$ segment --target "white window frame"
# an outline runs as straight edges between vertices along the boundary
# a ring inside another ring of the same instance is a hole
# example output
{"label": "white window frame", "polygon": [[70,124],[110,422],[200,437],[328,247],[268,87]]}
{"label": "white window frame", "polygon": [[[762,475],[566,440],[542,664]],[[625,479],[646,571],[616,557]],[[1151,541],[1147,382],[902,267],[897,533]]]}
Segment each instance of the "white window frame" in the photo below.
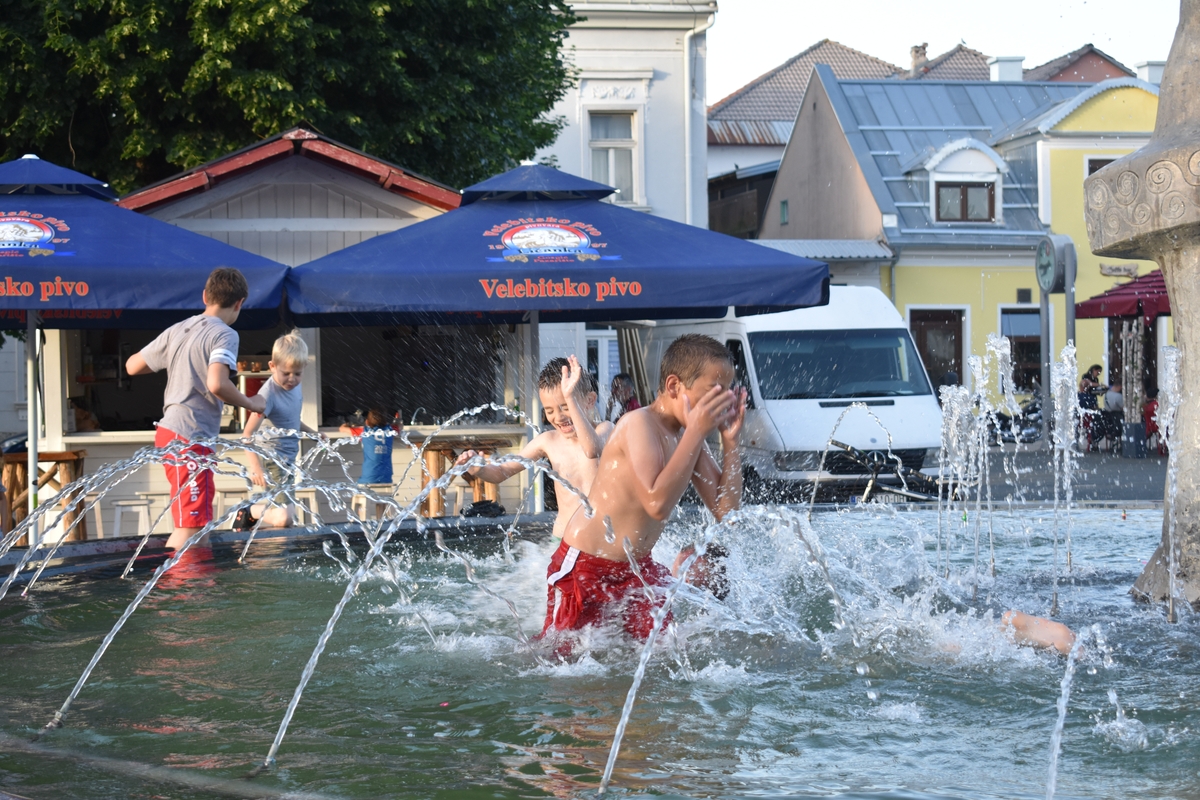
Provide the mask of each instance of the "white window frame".
{"label": "white window frame", "polygon": [[[607,150],[627,149],[634,152],[634,197],[626,198],[615,193],[605,199],[617,205],[638,207],[646,205],[646,167],[642,145],[642,121],[644,117],[643,106],[636,104],[617,103],[600,106],[587,106],[582,109],[587,121],[587,136],[583,138],[583,162],[587,167],[589,179],[600,181],[592,173],[592,154],[594,142],[614,143]],[[592,139],[592,114],[627,114],[631,115],[630,126],[631,139]],[[608,159],[608,174],[612,175],[613,159],[611,153]]]}
{"label": "white window frame", "polygon": [[[930,171],[929,176],[929,208],[930,218],[936,226],[980,225],[1003,226],[1004,222],[1003,209],[1003,181],[1002,174],[998,172],[982,173],[948,172]],[[989,221],[969,220],[953,221],[939,220],[937,210],[937,183],[952,183],[957,184],[982,183],[993,184],[993,219]]]}

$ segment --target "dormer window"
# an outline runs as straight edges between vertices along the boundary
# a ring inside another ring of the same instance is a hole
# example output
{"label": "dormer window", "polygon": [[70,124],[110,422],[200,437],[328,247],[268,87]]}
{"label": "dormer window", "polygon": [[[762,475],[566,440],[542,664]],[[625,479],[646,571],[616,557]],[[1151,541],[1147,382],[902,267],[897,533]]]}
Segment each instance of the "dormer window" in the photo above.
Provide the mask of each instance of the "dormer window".
{"label": "dormer window", "polygon": [[942,222],[995,222],[995,183],[991,182],[967,183],[940,181],[935,183],[937,221]]}
{"label": "dormer window", "polygon": [[1007,164],[995,150],[983,142],[969,136],[945,144],[935,151],[916,154],[905,170],[910,174],[924,171],[928,187],[928,196],[922,200],[928,203],[928,212],[932,222],[946,224],[1003,224],[1003,176],[1008,170]]}

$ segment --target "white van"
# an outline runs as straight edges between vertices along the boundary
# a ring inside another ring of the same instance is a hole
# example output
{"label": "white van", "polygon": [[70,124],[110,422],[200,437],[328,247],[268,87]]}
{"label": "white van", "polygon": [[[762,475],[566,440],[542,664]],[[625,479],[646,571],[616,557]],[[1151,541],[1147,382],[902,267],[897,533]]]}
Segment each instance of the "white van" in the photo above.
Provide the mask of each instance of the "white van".
{"label": "white van", "polygon": [[[716,320],[676,320],[660,322],[648,331],[646,363],[651,381],[657,387],[659,362],[667,346],[683,333],[704,333],[726,344],[734,355],[737,378],[749,388],[749,407],[742,435],[748,499],[796,500],[819,477],[823,495],[842,500],[870,480],[870,471],[840,448],[831,447],[822,472],[817,469],[830,438],[864,452],[871,459],[894,464],[897,456],[907,468],[936,476],[941,432],[941,411],[929,379],[902,317],[883,293],[871,287],[832,286],[827,306],[778,313]],[[880,471],[880,482],[899,483],[893,469]],[[853,402],[865,404],[867,408],[849,408]]]}

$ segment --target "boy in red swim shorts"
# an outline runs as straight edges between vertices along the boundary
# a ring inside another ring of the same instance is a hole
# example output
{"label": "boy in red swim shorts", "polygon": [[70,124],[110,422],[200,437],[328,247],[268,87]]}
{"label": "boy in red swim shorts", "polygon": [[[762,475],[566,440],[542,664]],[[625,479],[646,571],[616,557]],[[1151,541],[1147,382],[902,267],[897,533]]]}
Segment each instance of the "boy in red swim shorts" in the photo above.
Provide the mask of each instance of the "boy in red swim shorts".
{"label": "boy in red swim shorts", "polygon": [[[637,638],[646,638],[653,628],[652,612],[663,600],[647,588],[667,585],[671,573],[649,555],[690,482],[718,520],[741,505],[742,469],[738,438],[745,416],[745,389],[734,389],[733,357],[725,347],[711,337],[688,334],[671,343],[661,363],[658,397],[651,406],[626,413],[603,449],[598,472],[588,496],[596,514],[590,519],[576,511],[548,568],[548,607],[543,636],[555,631],[574,630],[619,616],[626,631]],[[714,430],[721,432],[722,460],[719,466],[704,441]],[[637,576],[624,549],[627,540],[642,577]],[[613,543],[606,540],[606,516],[617,536]]]}
{"label": "boy in red swim shorts", "polygon": [[168,328],[139,352],[127,359],[126,370],[132,376],[167,370],[163,417],[157,427],[155,447],[163,448],[176,439],[194,442],[164,465],[172,496],[173,532],[166,545],[177,549],[199,530],[211,522],[214,492],[212,471],[204,468],[203,460],[215,452],[203,442],[217,439],[223,402],[261,414],[266,406],[264,396],[246,397],[234,386],[230,375],[236,371],[239,336],[230,326],[236,321],[249,290],[245,277],[235,268],[218,268],[209,275],[202,296],[206,311]]}

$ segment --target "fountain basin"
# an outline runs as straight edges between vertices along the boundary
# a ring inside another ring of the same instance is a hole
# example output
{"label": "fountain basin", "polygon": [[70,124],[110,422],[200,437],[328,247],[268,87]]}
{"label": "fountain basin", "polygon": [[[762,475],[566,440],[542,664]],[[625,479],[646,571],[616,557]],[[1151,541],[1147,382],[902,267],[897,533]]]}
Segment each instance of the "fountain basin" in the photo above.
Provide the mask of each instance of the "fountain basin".
{"label": "fountain basin", "polygon": [[[382,575],[367,579],[345,613],[299,706],[274,770],[251,781],[238,780],[265,754],[314,642],[345,586],[343,570],[316,546],[262,544],[240,567],[218,547],[215,559],[164,579],[118,636],[64,723],[32,749],[17,745],[49,719],[142,581],[52,579],[0,603],[0,733],[0,789],[27,797],[276,796],[288,791],[323,797],[588,795],[595,791],[639,649],[603,631],[584,638],[571,662],[544,667],[518,645],[508,608],[467,583],[460,563],[419,542],[387,547],[412,597],[406,603]],[[723,538],[732,551],[733,593],[724,605],[693,589],[681,592],[675,614],[684,649],[664,638],[643,683],[614,776],[614,791],[688,796],[804,796],[958,798],[1045,796],[1050,737],[1065,660],[1010,644],[990,620],[1011,606],[1043,615],[1050,603],[1052,509],[998,511],[994,518],[998,576],[973,575],[973,519],[945,519],[940,563],[936,548],[937,512],[867,509],[814,515],[813,531],[827,553],[831,576],[846,604],[850,630],[835,631],[829,595],[792,530],[765,521],[748,523]],[[1160,609],[1132,604],[1125,592],[1159,534],[1161,511],[1076,510],[1073,573],[1059,577],[1060,619],[1078,630],[1099,623],[1107,646],[1091,645],[1074,679],[1057,779],[1058,797],[1168,797],[1197,787],[1195,619],[1168,626]],[[475,562],[479,579],[516,604],[527,634],[539,630],[545,606],[544,569],[553,546],[542,533],[531,532],[515,541],[510,564],[496,535],[451,544]],[[1147,748],[1128,751],[1108,691],[1116,691],[1127,718],[1145,726]],[[673,523],[655,555],[666,562],[697,529]],[[949,555],[950,580],[931,574]]]}

